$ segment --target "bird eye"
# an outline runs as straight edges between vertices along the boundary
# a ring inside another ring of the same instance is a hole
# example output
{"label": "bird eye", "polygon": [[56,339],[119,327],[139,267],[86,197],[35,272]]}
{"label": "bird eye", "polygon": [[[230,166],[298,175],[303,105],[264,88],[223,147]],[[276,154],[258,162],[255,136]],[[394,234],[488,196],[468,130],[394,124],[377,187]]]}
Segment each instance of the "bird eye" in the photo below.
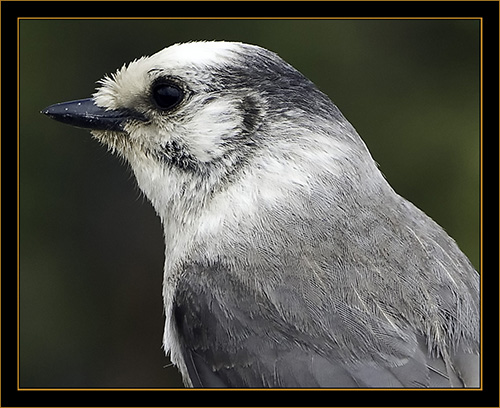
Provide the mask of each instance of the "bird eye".
{"label": "bird eye", "polygon": [[184,93],[178,86],[168,83],[161,83],[154,86],[152,90],[152,97],[154,101],[158,108],[165,111],[173,108],[179,104],[183,100]]}

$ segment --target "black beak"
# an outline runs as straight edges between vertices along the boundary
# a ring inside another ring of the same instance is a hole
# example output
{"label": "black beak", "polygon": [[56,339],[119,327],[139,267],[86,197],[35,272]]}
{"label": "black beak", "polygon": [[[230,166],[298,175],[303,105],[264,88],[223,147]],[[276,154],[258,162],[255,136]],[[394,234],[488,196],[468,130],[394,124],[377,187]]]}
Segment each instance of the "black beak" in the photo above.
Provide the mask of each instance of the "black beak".
{"label": "black beak", "polygon": [[55,120],[77,127],[98,130],[124,131],[123,125],[129,120],[133,119],[145,122],[147,119],[142,115],[136,112],[128,110],[106,110],[96,105],[91,98],[55,104],[48,107],[40,112]]}

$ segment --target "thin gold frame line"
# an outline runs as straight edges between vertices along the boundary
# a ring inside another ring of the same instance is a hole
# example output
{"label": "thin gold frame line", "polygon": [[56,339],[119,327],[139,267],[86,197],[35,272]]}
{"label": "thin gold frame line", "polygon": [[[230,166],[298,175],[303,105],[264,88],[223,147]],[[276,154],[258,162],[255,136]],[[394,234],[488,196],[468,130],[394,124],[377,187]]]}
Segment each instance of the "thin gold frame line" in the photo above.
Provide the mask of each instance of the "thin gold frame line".
{"label": "thin gold frame line", "polygon": [[[483,17],[478,17],[17,17],[17,24],[17,146],[17,230],[18,235],[17,256],[17,362],[17,391],[171,391],[222,390],[217,388],[210,389],[162,388],[20,388],[20,349],[19,345],[20,337],[20,257],[19,236],[20,216],[19,212],[20,196],[20,173],[19,168],[20,154],[19,150],[20,130],[20,77],[19,73],[20,67],[20,20],[27,20],[480,20],[480,26],[480,273],[480,323],[481,327],[480,334],[480,375],[481,383],[479,388],[464,388],[460,389],[448,388],[434,388],[430,389],[410,388],[333,388],[333,390],[360,391],[366,390],[373,391],[384,391],[389,390],[398,391],[415,390],[419,391],[434,390],[453,390],[478,391],[482,390],[483,368],[483,333],[482,329],[483,313],[483,275],[482,271],[483,267]],[[226,390],[263,390],[267,391],[296,390],[310,390],[325,391],[332,390],[332,388],[232,388]]]}

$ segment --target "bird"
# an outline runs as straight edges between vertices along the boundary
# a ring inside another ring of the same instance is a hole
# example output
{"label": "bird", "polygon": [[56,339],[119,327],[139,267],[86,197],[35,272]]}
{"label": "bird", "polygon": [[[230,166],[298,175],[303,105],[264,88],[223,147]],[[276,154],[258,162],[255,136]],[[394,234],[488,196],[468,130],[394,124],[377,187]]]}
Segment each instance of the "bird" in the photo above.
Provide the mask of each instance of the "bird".
{"label": "bird", "polygon": [[273,52],[256,45],[225,41],[193,41],[173,44],[152,55],[136,59],[99,81],[93,97],[50,105],[41,112],[54,120],[89,130],[93,136],[128,163],[143,194],[148,198],[162,222],[165,244],[163,295],[165,318],[163,347],[189,388],[446,388],[480,387],[480,276],[453,239],[429,216],[394,191],[376,164],[363,140],[333,102],[315,84]]}

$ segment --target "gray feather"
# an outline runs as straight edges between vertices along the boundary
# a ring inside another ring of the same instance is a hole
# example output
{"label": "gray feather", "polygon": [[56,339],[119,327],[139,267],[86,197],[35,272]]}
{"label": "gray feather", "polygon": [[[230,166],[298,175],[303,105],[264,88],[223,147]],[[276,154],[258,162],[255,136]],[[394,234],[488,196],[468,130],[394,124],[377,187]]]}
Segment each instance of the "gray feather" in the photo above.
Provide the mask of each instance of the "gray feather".
{"label": "gray feather", "polygon": [[312,82],[272,52],[256,46],[221,42],[195,42],[171,46],[152,56],[138,59],[103,80],[93,99],[49,107],[44,112],[55,119],[92,129],[93,135],[129,161],[139,186],[160,216],[165,234],[165,271],[163,292],[166,316],[164,345],[189,386],[209,387],[479,387],[479,275],[446,232],[420,210],[394,192],[380,172],[360,136],[335,105]]}

